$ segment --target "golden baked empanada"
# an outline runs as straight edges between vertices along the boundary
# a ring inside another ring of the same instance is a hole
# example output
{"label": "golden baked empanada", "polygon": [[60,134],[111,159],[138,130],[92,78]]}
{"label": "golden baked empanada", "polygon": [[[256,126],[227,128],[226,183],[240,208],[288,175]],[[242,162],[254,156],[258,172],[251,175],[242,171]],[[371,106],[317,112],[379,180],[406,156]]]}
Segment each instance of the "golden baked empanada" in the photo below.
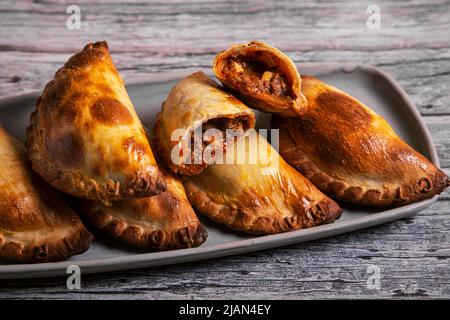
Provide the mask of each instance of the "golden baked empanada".
{"label": "golden baked empanada", "polygon": [[24,263],[33,262],[46,262],[62,260],[85,251],[89,248],[93,236],[87,231],[78,217],[59,197],[56,191],[52,189],[36,174],[32,170],[23,145],[0,127],[0,259]]}
{"label": "golden baked empanada", "polygon": [[302,91],[308,100],[308,110],[299,118],[282,118],[274,115],[271,127],[280,129],[280,153],[284,159],[307,177],[323,192],[337,199],[367,206],[382,207],[398,206],[425,199],[441,192],[449,185],[449,178],[424,157],[399,138],[383,118],[351,96],[312,77],[304,77],[302,83]]}
{"label": "golden baked empanada", "polygon": [[158,168],[140,121],[129,98],[123,82],[111,59],[106,42],[90,43],[81,51],[69,59],[66,63],[55,75],[54,79],[47,84],[42,95],[37,102],[36,108],[31,117],[31,123],[27,131],[27,149],[33,168],[52,186],[71,195],[107,202],[124,198],[149,196],[165,190],[165,183]]}
{"label": "golden baked empanada", "polygon": [[83,214],[92,225],[117,240],[124,243],[143,250],[165,250],[200,246],[207,239],[207,231],[201,224],[187,199],[183,185],[177,177],[167,172],[161,167],[167,186],[167,190],[155,196],[140,198],[120,200],[107,206],[97,201],[78,199],[80,214]]}
{"label": "golden baked empanada", "polygon": [[[235,133],[241,132],[240,136],[248,129],[254,127],[255,119],[253,111],[231,95],[221,90],[217,84],[202,72],[196,72],[178,82],[171,90],[159,114],[154,128],[155,138],[155,147],[166,165],[173,172],[188,175],[194,175],[200,173],[207,165],[204,155],[206,151],[212,153],[216,150],[226,148],[226,129],[233,129]],[[205,132],[209,129],[217,129],[224,139],[207,139]],[[200,139],[198,149],[194,139],[194,133],[197,129]],[[238,137],[227,140],[233,144]]]}
{"label": "golden baked empanada", "polygon": [[298,71],[292,60],[279,50],[264,43],[257,41],[253,41],[245,44],[234,45],[217,55],[214,61],[213,69],[217,78],[239,98],[250,106],[266,112],[278,113],[287,116],[295,116],[302,113],[307,104],[307,102],[301,92],[301,79]]}
{"label": "golden baked empanada", "polygon": [[189,201],[198,211],[218,223],[223,224],[233,229],[254,234],[272,234],[310,227],[332,222],[341,215],[342,209],[332,200],[323,194],[319,190],[297,171],[286,163],[264,138],[258,135],[258,142],[252,141],[251,136],[248,132],[244,137],[237,142],[232,148],[228,148],[224,157],[233,159],[235,164],[228,164],[229,160],[223,164],[214,164],[209,166],[199,175],[182,177]]}

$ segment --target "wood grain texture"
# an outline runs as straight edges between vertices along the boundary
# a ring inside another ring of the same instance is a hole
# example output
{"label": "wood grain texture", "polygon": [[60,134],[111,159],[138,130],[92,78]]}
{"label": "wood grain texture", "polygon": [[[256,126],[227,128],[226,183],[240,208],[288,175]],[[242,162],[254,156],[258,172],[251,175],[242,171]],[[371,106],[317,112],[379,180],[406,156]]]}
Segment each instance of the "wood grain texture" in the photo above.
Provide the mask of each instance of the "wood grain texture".
{"label": "wood grain texture", "polygon": [[[232,43],[258,39],[283,49],[297,64],[306,61],[336,61],[373,64],[390,73],[405,89],[424,117],[437,148],[442,167],[450,175],[450,2],[425,0],[360,2],[338,1],[280,1],[272,2],[250,1],[165,1],[145,3],[141,1],[75,1],[81,7],[82,25],[81,30],[67,30],[65,8],[74,1],[5,1],[0,2],[0,98],[41,89],[67,58],[89,41],[106,39],[110,44],[114,60],[126,81],[155,78],[161,73],[190,72],[200,69],[209,69],[215,53]],[[450,298],[450,192],[446,191],[435,204],[414,217],[373,228],[325,239],[261,252],[174,266],[88,276],[82,277],[82,290],[69,292],[64,279],[6,281],[0,283],[0,298],[126,299],[130,298],[199,299],[281,298]],[[381,30],[369,30],[366,26],[368,4],[378,4],[381,10]],[[381,290],[367,290],[367,266],[372,264],[381,267]]]}

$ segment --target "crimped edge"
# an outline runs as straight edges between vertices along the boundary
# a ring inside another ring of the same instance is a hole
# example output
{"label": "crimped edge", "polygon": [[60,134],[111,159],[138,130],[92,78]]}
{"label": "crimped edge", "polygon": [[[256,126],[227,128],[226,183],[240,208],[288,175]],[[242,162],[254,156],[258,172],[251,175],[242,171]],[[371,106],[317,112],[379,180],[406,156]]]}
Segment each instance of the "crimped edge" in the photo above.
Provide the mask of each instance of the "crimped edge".
{"label": "crimped edge", "polygon": [[102,201],[103,203],[108,204],[112,201],[130,197],[141,197],[154,195],[166,190],[166,185],[161,173],[155,168],[154,172],[145,174],[140,171],[134,179],[124,184],[110,178],[103,182],[99,182],[93,179],[86,177],[82,172],[68,169],[61,170],[42,154],[37,146],[42,144],[39,138],[39,131],[37,121],[37,112],[41,99],[38,97],[36,110],[30,115],[30,124],[27,128],[26,133],[27,138],[25,143],[28,156],[32,164],[32,168],[51,185],[56,188],[72,195],[89,199]]}
{"label": "crimped edge", "polygon": [[[79,227],[75,231],[67,235],[62,239],[58,237],[52,238],[52,232],[46,232],[43,239],[39,239],[38,244],[32,245],[28,245],[16,240],[9,240],[8,237],[2,234],[0,229],[0,257],[2,260],[19,262],[24,263],[40,263],[62,261],[72,256],[80,254],[88,250],[93,239],[93,235],[84,227],[80,220]],[[14,238],[21,238],[21,233],[25,238],[29,232],[14,232]],[[44,230],[29,231],[32,232],[45,232]],[[54,231],[59,233],[59,230]]]}
{"label": "crimped edge", "polygon": [[[305,209],[301,204],[292,216],[279,219],[269,216],[259,217],[254,213],[250,213],[243,208],[232,208],[229,204],[216,202],[209,197],[208,193],[200,189],[194,182],[184,179],[184,184],[187,195],[190,202],[199,212],[217,223],[225,225],[231,229],[257,235],[270,234],[274,234],[312,227],[333,222],[340,217],[343,211],[333,200],[327,198]],[[273,212],[276,213],[276,208]]]}
{"label": "crimped edge", "polygon": [[[101,211],[89,212],[89,210],[83,210],[84,215],[90,224],[91,224],[97,229],[120,242],[141,250],[160,251],[195,247],[199,246],[206,241],[208,235],[206,230],[199,221],[194,222],[170,232],[161,229],[151,230],[147,230],[140,225],[130,224],[124,219],[116,217],[109,213]],[[89,205],[89,202],[81,206]]]}
{"label": "crimped edge", "polygon": [[[335,199],[350,203],[353,203],[369,207],[382,208],[396,207],[428,199],[442,192],[446,187],[450,186],[450,179],[440,170],[434,166],[434,174],[428,174],[416,180],[412,185],[406,184],[400,185],[394,190],[384,187],[382,191],[375,189],[369,189],[359,185],[352,185],[344,180],[335,178],[322,171],[296,145],[290,132],[281,118],[277,119],[275,115],[272,119],[271,127],[280,129],[280,155],[292,166],[307,178],[319,189],[326,194]],[[284,140],[285,147],[281,149],[281,140]],[[422,188],[424,183],[430,187]]]}

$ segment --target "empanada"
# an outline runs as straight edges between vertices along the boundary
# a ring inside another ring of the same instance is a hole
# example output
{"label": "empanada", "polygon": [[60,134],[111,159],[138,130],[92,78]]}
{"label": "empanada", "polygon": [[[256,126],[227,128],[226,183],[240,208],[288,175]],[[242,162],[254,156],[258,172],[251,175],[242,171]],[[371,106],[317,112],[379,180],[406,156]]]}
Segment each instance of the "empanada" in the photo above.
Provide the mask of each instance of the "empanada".
{"label": "empanada", "polygon": [[228,148],[224,158],[230,157],[234,160],[231,164],[229,160],[221,164],[214,164],[209,166],[199,175],[182,177],[189,201],[198,211],[218,223],[223,224],[233,229],[253,234],[272,234],[310,227],[332,222],[341,215],[342,209],[332,200],[323,194],[319,190],[297,171],[286,163],[265,139],[255,134],[258,138],[258,142],[251,139],[250,131],[231,148]]}
{"label": "empanada", "polygon": [[[172,172],[188,175],[194,175],[200,173],[208,164],[205,151],[212,153],[216,150],[222,150],[226,147],[226,143],[231,144],[241,136],[248,129],[254,127],[255,119],[253,111],[231,95],[221,90],[217,84],[202,72],[196,72],[178,82],[171,90],[159,113],[154,127],[155,139],[155,147],[165,163]],[[209,129],[217,129],[222,138],[209,137],[204,133]],[[226,129],[232,130],[237,135],[231,139],[226,139]],[[198,131],[200,139],[199,144],[194,141],[194,131]],[[215,160],[212,154],[211,161]]]}
{"label": "empanada", "polygon": [[217,55],[214,61],[213,69],[217,78],[239,98],[250,106],[266,112],[278,113],[287,116],[295,116],[302,113],[307,105],[307,102],[301,92],[301,79],[298,71],[292,60],[279,50],[264,43],[257,41],[253,41],[245,44],[234,45]]}
{"label": "empanada", "polygon": [[164,250],[195,247],[200,245],[207,239],[207,231],[201,224],[187,199],[183,185],[179,179],[165,170],[160,166],[167,184],[167,190],[157,195],[149,197],[121,200],[113,203],[109,207],[97,201],[78,199],[74,199],[78,204],[80,214],[83,214],[92,225],[117,240],[142,250]]}
{"label": "empanada", "polygon": [[165,183],[158,168],[140,121],[129,98],[123,82],[111,59],[106,42],[90,43],[80,52],[71,57],[61,69],[57,71],[53,80],[47,84],[42,95],[38,100],[35,112],[31,116],[31,123],[27,131],[27,149],[33,168],[52,186],[71,195],[107,202],[124,198],[154,195],[165,190]]}
{"label": "empanada", "polygon": [[275,115],[272,120],[272,128],[280,128],[280,153],[284,159],[302,173],[323,192],[337,199],[366,206],[381,207],[399,206],[429,198],[443,191],[449,184],[449,178],[424,157],[399,138],[386,121],[368,107],[349,95],[312,77],[303,77],[302,90],[308,101],[308,110],[299,118],[282,118]]}
{"label": "empanada", "polygon": [[82,253],[88,249],[92,240],[92,235],[87,231],[78,217],[60,198],[56,190],[52,189],[36,174],[32,170],[23,146],[19,141],[12,137],[0,126],[0,259],[22,263],[37,262],[46,262],[64,260],[71,256]]}

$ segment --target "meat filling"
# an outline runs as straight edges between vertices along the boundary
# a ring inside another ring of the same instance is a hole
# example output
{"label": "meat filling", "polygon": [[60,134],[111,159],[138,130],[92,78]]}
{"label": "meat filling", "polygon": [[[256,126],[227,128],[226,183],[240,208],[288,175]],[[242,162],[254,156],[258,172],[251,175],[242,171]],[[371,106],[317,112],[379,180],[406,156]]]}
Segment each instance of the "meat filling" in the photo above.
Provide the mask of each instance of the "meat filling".
{"label": "meat filling", "polygon": [[[221,148],[224,153],[229,144],[234,144],[241,135],[249,128],[249,124],[246,118],[218,118],[216,119],[212,119],[202,124],[202,143],[201,150],[198,148],[193,148],[193,152],[191,152],[191,163],[195,163],[194,159],[202,159],[202,164],[204,163],[203,152],[206,147],[210,145],[213,147],[211,155],[214,156],[214,150]],[[218,140],[215,139],[215,136],[211,136],[205,135],[205,132],[210,129],[215,129],[220,131],[222,135],[222,139]],[[234,130],[234,134],[231,139],[227,139],[227,135],[226,130],[229,129]],[[194,146],[195,141],[194,134],[191,137],[191,146]]]}
{"label": "meat filling", "polygon": [[286,97],[290,96],[290,92],[287,80],[285,76],[274,68],[269,68],[259,61],[250,61],[242,57],[229,58],[224,65],[222,72],[227,79],[236,89],[245,91],[250,94],[267,93],[279,97]]}

